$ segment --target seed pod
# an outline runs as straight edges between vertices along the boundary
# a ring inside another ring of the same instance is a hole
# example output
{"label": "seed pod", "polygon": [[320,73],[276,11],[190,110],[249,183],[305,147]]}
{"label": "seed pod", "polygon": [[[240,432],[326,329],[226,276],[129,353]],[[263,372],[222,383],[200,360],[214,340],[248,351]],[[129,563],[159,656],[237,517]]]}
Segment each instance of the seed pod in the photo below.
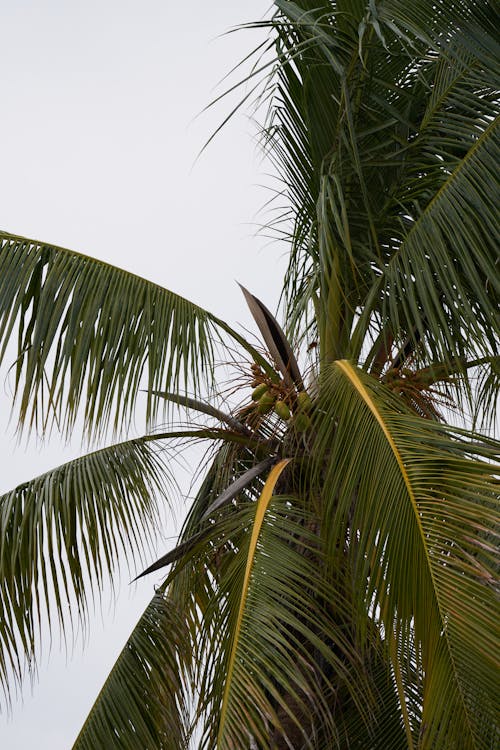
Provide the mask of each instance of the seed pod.
{"label": "seed pod", "polygon": [[301,411],[305,412],[309,412],[312,407],[312,403],[311,399],[309,395],[306,391],[300,391],[297,396],[298,407]]}
{"label": "seed pod", "polygon": [[262,396],[267,392],[268,388],[268,386],[264,383],[260,383],[254,390],[252,393],[252,400],[257,401],[259,401]]}
{"label": "seed pod", "polygon": [[299,413],[295,415],[293,422],[295,428],[297,432],[303,432],[311,427],[311,421],[308,415],[303,412],[299,412]]}
{"label": "seed pod", "polygon": [[259,414],[265,414],[269,412],[272,408],[275,402],[275,398],[270,392],[266,390],[266,391],[261,397],[258,402],[257,406],[257,410]]}
{"label": "seed pod", "polygon": [[282,419],[286,421],[290,418],[290,411],[288,406],[285,402],[281,400],[277,400],[274,406],[274,410],[277,415]]}

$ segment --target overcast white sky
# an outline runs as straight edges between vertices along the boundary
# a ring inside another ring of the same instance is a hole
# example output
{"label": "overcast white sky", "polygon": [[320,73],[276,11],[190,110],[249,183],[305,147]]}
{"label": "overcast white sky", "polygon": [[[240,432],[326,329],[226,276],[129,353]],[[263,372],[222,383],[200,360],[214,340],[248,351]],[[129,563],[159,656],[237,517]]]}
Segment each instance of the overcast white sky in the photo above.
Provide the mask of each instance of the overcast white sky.
{"label": "overcast white sky", "polygon": [[[258,184],[266,181],[252,141],[253,127],[242,115],[235,118],[195,165],[196,153],[223,115],[224,108],[192,121],[219,89],[214,88],[225,73],[263,37],[242,32],[219,40],[215,37],[238,23],[262,18],[270,8],[268,0],[173,3],[166,0],[26,0],[0,3],[1,133],[0,226],[5,230],[69,247],[131,270],[192,299],[229,321],[253,328],[235,279],[245,284],[273,309],[276,305],[284,268],[283,249],[255,236],[253,222],[264,219],[259,210],[269,196]],[[32,692],[26,687],[23,704],[16,707],[11,718],[0,716],[0,747],[4,750],[65,750],[70,747],[105,677],[152,592],[153,580],[129,588],[126,571],[115,608],[95,617],[84,653],[80,640],[73,658],[68,661],[55,640],[50,657],[46,650],[40,677]],[[0,493],[79,453],[78,436],[71,446],[16,447],[13,427],[9,425],[8,379],[5,367],[0,373]]]}

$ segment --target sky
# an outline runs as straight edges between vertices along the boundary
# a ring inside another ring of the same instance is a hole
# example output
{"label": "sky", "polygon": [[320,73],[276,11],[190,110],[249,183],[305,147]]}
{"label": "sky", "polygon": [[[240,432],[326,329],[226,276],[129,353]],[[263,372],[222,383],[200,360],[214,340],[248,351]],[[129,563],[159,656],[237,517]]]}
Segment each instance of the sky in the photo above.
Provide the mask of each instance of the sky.
{"label": "sky", "polygon": [[[266,221],[264,206],[271,194],[261,186],[270,182],[255,143],[255,127],[246,114],[237,115],[197,160],[201,147],[232,106],[229,101],[203,114],[204,107],[225,88],[220,79],[264,37],[264,32],[246,31],[220,36],[235,25],[268,16],[270,2],[234,0],[182,4],[156,0],[22,0],[16,3],[0,2],[1,132],[0,227],[7,231],[70,248],[125,268],[191,299],[233,324],[256,332],[236,281],[240,281],[274,310],[277,303],[285,265],[284,248],[256,234],[257,225]],[[28,685],[11,715],[0,714],[0,747],[4,750],[64,750],[72,744],[106,676],[150,597],[155,582],[147,579],[132,587],[125,569],[114,600],[106,590],[101,611],[98,607],[85,642],[80,636],[66,654],[56,635],[51,645],[45,640],[38,680],[32,689]],[[10,417],[10,382],[6,366],[0,372],[0,493],[78,455],[82,447],[77,433],[68,446],[55,439],[43,444],[34,436],[19,443]],[[183,505],[165,528],[160,554],[172,545],[184,513]]]}

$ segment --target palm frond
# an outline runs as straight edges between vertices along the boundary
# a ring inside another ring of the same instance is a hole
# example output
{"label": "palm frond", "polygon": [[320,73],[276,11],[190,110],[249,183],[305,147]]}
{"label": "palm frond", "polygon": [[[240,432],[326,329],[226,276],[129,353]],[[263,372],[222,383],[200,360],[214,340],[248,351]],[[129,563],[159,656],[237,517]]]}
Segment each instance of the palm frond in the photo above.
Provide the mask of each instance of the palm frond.
{"label": "palm frond", "polygon": [[[270,501],[257,534],[257,526],[252,523],[232,554],[228,553],[219,566],[219,583],[205,617],[214,636],[206,637],[209,683],[205,691],[210,698],[203,747],[251,747],[253,742],[259,746],[324,747],[342,747],[343,709],[347,703],[368,737],[381,695],[374,686],[371,671],[376,661],[376,651],[358,649],[345,625],[350,606],[345,596],[322,575],[322,556],[312,517],[295,497],[277,496]],[[400,717],[396,720],[401,734]],[[387,694],[381,703],[389,702]]]}
{"label": "palm frond", "polygon": [[76,622],[85,625],[89,593],[98,594],[106,576],[113,576],[118,559],[124,556],[131,562],[147,550],[159,521],[158,496],[167,496],[169,474],[161,455],[157,453],[149,440],[136,439],[96,451],[67,463],[17,487],[0,497],[0,680],[8,701],[15,683],[20,683],[26,666],[33,672],[36,664],[40,623],[46,619],[52,628],[58,620],[63,633]]}
{"label": "palm frond", "polygon": [[73,750],[94,750],[98,747],[125,750],[187,750],[190,735],[189,676],[192,651],[189,631],[176,603],[161,589],[155,595],[133,631],[98,696],[73,746]]}
{"label": "palm frond", "polygon": [[[498,276],[496,241],[497,214],[492,169],[498,158],[498,45],[490,14],[474,3],[421,2],[409,9],[406,3],[386,3],[383,7],[333,3],[281,3],[274,24],[279,54],[270,116],[264,131],[267,148],[284,183],[292,221],[290,262],[286,282],[287,315],[295,332],[318,332],[320,359],[346,357],[361,360],[369,337],[401,342],[411,338],[412,352],[427,364],[460,358],[485,358],[498,349]],[[473,390],[465,372],[461,376],[466,390]],[[307,323],[314,305],[314,324]]]}
{"label": "palm frond", "polygon": [[241,285],[240,286],[251,313],[273,358],[277,368],[281,372],[285,385],[290,388],[296,387],[303,390],[302,377],[295,357],[288,341],[277,321],[264,304]]}
{"label": "palm frond", "polygon": [[[392,256],[382,274],[379,289],[383,299],[382,317],[390,321],[394,330],[413,331],[415,351],[424,349],[427,357],[447,362],[460,357],[470,358],[487,356],[498,350],[498,329],[495,321],[500,301],[500,289],[498,285],[497,250],[494,228],[498,218],[496,201],[491,189],[495,164],[500,156],[497,119],[489,125],[402,238],[401,246]],[[473,205],[475,210],[466,210]]]}
{"label": "palm frond", "polygon": [[237,544],[248,525],[248,500],[255,493],[250,489],[246,495],[247,484],[256,478],[255,472],[240,488],[240,503],[245,501],[244,508],[216,508],[210,514],[217,514],[217,523],[207,523],[199,533],[193,533],[192,528],[200,529],[209,502],[218,488],[218,462],[227,463],[227,446],[222,445],[217,451],[191,509],[191,523],[187,522],[176,547],[167,557],[175,564],[133,632],[101,691],[75,744],[75,749],[100,746],[138,748],[185,748],[202,714],[205,700],[204,673],[206,659],[202,645],[205,633],[204,616],[215,594],[218,559],[225,549]]}
{"label": "palm frond", "polygon": [[[198,660],[205,665],[201,693],[205,697],[201,709],[205,719],[203,747],[227,747],[278,746],[281,741],[296,747],[342,747],[345,717],[337,709],[344,699],[350,702],[351,720],[356,715],[367,736],[374,738],[369,726],[380,705],[388,705],[391,687],[394,702],[394,688],[389,678],[390,688],[382,700],[382,689],[376,688],[370,671],[374,664],[380,669],[383,663],[374,652],[363,659],[343,626],[350,606],[340,591],[334,588],[322,574],[322,555],[315,530],[315,520],[297,497],[272,497],[273,487],[289,461],[283,460],[275,466],[261,492],[249,507],[240,506],[241,531],[237,538],[232,534],[216,556],[215,583],[205,610],[203,629],[197,639],[204,645]],[[399,717],[394,713],[399,733],[402,729]]]}
{"label": "palm frond", "polygon": [[226,681],[222,702],[217,745],[224,736],[228,702],[232,684],[232,680],[241,627],[255,553],[265,513],[271,499],[274,488],[281,474],[289,462],[286,458],[273,468],[265,484],[261,495],[257,503],[255,517],[250,541],[241,594],[241,598],[237,616],[227,670]]}
{"label": "palm frond", "polygon": [[427,746],[488,748],[497,730],[493,696],[496,692],[498,676],[495,635],[499,614],[495,590],[497,574],[496,547],[498,540],[498,485],[491,462],[494,446],[473,442],[456,429],[439,425],[407,412],[400,400],[347,362],[338,362],[331,368],[317,412],[317,442],[315,450],[324,495],[327,548],[337,558],[339,549],[346,551],[353,567],[354,585],[361,603],[381,624],[382,632],[399,660],[394,669],[400,672],[405,704],[408,712],[415,673],[422,685],[421,700],[422,719],[409,713],[410,729],[415,739],[421,730]]}
{"label": "palm frond", "polygon": [[231,415],[223,412],[207,402],[174,392],[152,391],[152,395],[170,402],[179,406],[185,407],[213,417],[217,419],[221,422],[226,424],[232,429],[247,434],[248,432],[247,428]]}
{"label": "palm frond", "polygon": [[[247,470],[241,475],[217,498],[212,502],[201,518],[201,522],[211,518],[217,512],[241,494],[243,490],[268,469],[276,462],[276,458],[267,458]],[[190,537],[183,536],[183,541],[151,565],[133,580],[138,579],[175,562],[191,552],[200,542],[205,541],[214,534],[214,528],[212,524]]]}
{"label": "palm frond", "polygon": [[15,396],[19,398],[19,420],[44,431],[53,418],[66,420],[67,429],[72,426],[79,408],[83,403],[86,429],[91,431],[110,424],[117,430],[130,420],[143,375],[147,381],[147,418],[150,422],[158,411],[158,400],[152,392],[206,387],[212,382],[216,348],[222,341],[223,332],[235,340],[266,368],[271,368],[254,349],[225,323],[187,300],[153,283],[112,266],[72,251],[4,233],[0,234],[0,361],[4,357],[8,341],[17,333],[18,346],[15,364]]}

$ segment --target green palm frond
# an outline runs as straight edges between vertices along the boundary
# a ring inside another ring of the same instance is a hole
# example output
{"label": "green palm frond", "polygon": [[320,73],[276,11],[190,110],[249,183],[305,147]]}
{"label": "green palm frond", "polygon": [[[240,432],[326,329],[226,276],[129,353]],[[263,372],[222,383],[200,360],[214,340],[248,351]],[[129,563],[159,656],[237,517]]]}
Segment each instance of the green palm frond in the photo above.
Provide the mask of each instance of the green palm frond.
{"label": "green palm frond", "polygon": [[[211,678],[209,694],[211,700],[203,747],[249,747],[250,737],[261,747],[280,747],[288,742],[291,747],[343,747],[344,702],[368,737],[377,733],[370,728],[380,705],[395,701],[394,686],[389,678],[385,696],[374,682],[372,668],[383,663],[377,660],[377,648],[358,649],[345,626],[350,606],[345,597],[322,574],[323,556],[308,512],[301,511],[296,498],[277,496],[270,501],[260,523],[253,523],[233,555],[229,555],[219,569],[219,584],[214,601],[209,609],[211,630],[217,636],[208,639],[207,652]],[[397,715],[397,734],[401,738],[401,721]],[[254,518],[259,515],[259,499]]]}
{"label": "green palm frond", "polygon": [[189,631],[176,602],[161,589],[155,595],[133,631],[110,673],[85,722],[73,746],[73,750],[94,750],[98,747],[125,750],[188,750],[190,735],[190,709],[186,699],[189,694],[189,678],[192,649]]}
{"label": "green palm frond", "polygon": [[[401,703],[407,705],[409,729],[417,746],[418,729],[426,726],[421,741],[430,747],[489,748],[496,731],[494,697],[498,688],[498,668],[494,634],[500,613],[495,589],[498,572],[496,553],[498,541],[498,484],[491,461],[499,444],[473,443],[457,430],[411,415],[393,395],[347,362],[336,363],[328,374],[318,409],[316,425],[318,432],[315,454],[323,488],[327,551],[337,559],[340,550],[345,550],[351,561],[356,590],[366,609],[379,621],[389,643],[393,640],[394,671],[401,674]],[[409,711],[414,672],[422,684],[421,701],[422,719]]]}
{"label": "green palm frond", "polygon": [[238,543],[249,524],[249,499],[255,495],[255,490],[241,488],[238,509],[217,508],[216,524],[213,518],[195,535],[191,528],[200,528],[201,518],[218,487],[218,462],[225,462],[227,457],[224,445],[219,449],[197,494],[179,544],[166,564],[175,564],[133,632],[89,714],[75,745],[75,750],[94,747],[125,747],[135,750],[163,748],[170,750],[187,747],[191,735],[196,736],[196,727],[202,717],[208,688],[204,684],[204,674],[207,657],[202,646],[215,636],[205,624],[206,613],[216,595],[219,557]]}
{"label": "green palm frond", "polygon": [[[333,359],[344,356],[362,361],[368,340],[379,335],[387,342],[412,340],[412,352],[427,364],[460,358],[486,358],[498,350],[498,306],[499,300],[496,231],[498,218],[493,169],[498,160],[498,93],[500,89],[497,42],[493,23],[470,3],[423,3],[420,11],[398,2],[369,7],[328,3],[319,4],[280,2],[275,27],[279,56],[270,119],[264,131],[267,147],[284,183],[293,224],[290,262],[284,291],[293,332],[319,339],[319,357]],[[465,370],[461,375],[470,393],[471,389]],[[418,30],[423,19],[427,34]]]}
{"label": "green palm frond", "polygon": [[4,357],[8,340],[17,329],[18,347],[15,365],[15,394],[19,400],[20,420],[44,431],[53,418],[59,422],[64,418],[69,429],[73,424],[80,405],[84,405],[85,426],[90,431],[111,424],[117,430],[129,423],[143,376],[148,384],[147,418],[150,422],[158,411],[158,400],[152,392],[206,388],[212,381],[216,350],[223,332],[235,340],[266,368],[270,367],[245,340],[222,321],[189,301],[153,283],[110,265],[71,251],[4,233],[0,234],[0,361]]}
{"label": "green palm frond", "polygon": [[[280,747],[280,742],[288,742],[294,747],[343,747],[346,717],[336,707],[345,700],[349,705],[351,720],[359,723],[357,731],[372,739],[376,733],[369,726],[382,705],[395,704],[394,686],[385,667],[385,688],[382,675],[384,661],[373,639],[371,656],[365,648],[364,660],[345,627],[350,606],[345,597],[322,574],[322,553],[315,530],[317,521],[297,497],[272,497],[272,491],[289,461],[284,459],[274,467],[261,491],[254,490],[255,500],[249,505],[239,506],[240,534],[227,537],[228,544],[219,544],[217,553],[212,552],[213,582],[198,640],[203,646],[197,661],[203,665],[200,711],[205,720],[202,747],[251,747],[250,741],[264,747]],[[401,738],[402,727],[399,715],[394,710],[395,726],[391,729]],[[379,675],[377,685],[371,669]]]}
{"label": "green palm frond", "polygon": [[223,412],[207,402],[196,399],[173,392],[152,391],[152,395],[177,405],[182,406],[215,418],[220,422],[227,425],[234,430],[247,434],[248,430],[236,419],[231,415]]}
{"label": "green palm frond", "polygon": [[105,577],[114,574],[117,561],[125,556],[130,562],[147,550],[158,527],[159,513],[158,496],[167,497],[169,474],[162,458],[147,439],[136,439],[96,451],[62,465],[0,496],[0,682],[9,701],[14,682],[21,682],[26,662],[31,671],[35,668],[40,624],[46,617],[52,628],[58,620],[63,632],[76,621],[85,624],[89,593],[93,596],[100,591]]}
{"label": "green palm frond", "polygon": [[273,468],[265,484],[256,506],[255,518],[252,529],[252,535],[249,541],[249,547],[241,593],[241,597],[236,620],[227,669],[224,693],[222,701],[217,744],[219,746],[224,735],[226,727],[226,718],[228,710],[228,703],[232,687],[232,681],[244,612],[246,607],[246,602],[251,575],[254,562],[254,558],[264,517],[277,481],[289,462],[286,458]]}
{"label": "green palm frond", "polygon": [[[498,335],[497,318],[500,295],[495,228],[498,217],[496,200],[491,191],[495,165],[500,156],[497,119],[488,126],[402,238],[401,246],[390,259],[382,274],[377,291],[383,300],[382,319],[391,321],[391,327],[397,331],[413,332],[415,351],[425,350],[425,357],[447,362],[460,357],[487,356],[498,350]],[[463,209],[474,205],[474,212]],[[461,333],[467,323],[467,334]]]}

